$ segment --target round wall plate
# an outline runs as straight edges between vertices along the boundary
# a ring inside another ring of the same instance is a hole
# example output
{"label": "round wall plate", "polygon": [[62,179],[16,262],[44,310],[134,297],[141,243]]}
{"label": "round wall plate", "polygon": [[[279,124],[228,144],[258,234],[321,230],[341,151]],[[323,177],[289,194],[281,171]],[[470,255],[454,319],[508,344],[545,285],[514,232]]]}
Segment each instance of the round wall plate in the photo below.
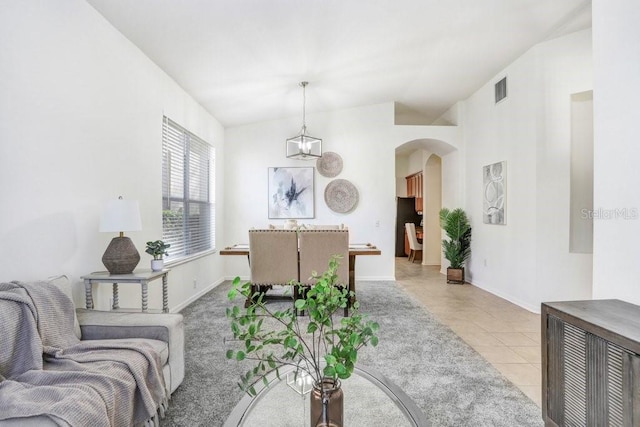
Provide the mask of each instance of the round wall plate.
{"label": "round wall plate", "polygon": [[359,198],[359,194],[357,189],[350,181],[342,179],[337,179],[330,182],[325,189],[324,196],[327,206],[333,211],[339,213],[347,213],[354,209],[358,202]]}
{"label": "round wall plate", "polygon": [[331,178],[337,176],[342,170],[343,166],[343,162],[341,156],[336,153],[332,152],[325,152],[316,162],[316,166],[318,171],[322,176]]}

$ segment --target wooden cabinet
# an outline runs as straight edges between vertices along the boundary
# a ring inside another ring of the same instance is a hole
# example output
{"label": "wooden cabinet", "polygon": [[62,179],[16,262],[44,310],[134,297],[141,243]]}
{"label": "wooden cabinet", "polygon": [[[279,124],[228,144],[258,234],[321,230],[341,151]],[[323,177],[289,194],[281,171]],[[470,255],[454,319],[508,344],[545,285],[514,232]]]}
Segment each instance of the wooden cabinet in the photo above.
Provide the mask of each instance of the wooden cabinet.
{"label": "wooden cabinet", "polygon": [[546,426],[640,426],[640,307],[620,300],[589,300],[563,302],[543,303],[541,312],[542,330],[542,413]]}
{"label": "wooden cabinet", "polygon": [[422,171],[406,176],[407,188],[407,197],[415,197],[415,206],[416,212],[422,213],[423,207],[423,175]]}

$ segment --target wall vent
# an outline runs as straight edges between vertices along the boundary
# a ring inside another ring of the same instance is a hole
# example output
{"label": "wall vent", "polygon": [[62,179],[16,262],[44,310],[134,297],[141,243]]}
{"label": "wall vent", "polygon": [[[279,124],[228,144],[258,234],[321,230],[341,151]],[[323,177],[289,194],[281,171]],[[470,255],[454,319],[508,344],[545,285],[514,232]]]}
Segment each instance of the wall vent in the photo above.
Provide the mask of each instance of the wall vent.
{"label": "wall vent", "polygon": [[506,76],[503,78],[495,84],[495,102],[496,104],[502,100],[507,97],[507,80]]}

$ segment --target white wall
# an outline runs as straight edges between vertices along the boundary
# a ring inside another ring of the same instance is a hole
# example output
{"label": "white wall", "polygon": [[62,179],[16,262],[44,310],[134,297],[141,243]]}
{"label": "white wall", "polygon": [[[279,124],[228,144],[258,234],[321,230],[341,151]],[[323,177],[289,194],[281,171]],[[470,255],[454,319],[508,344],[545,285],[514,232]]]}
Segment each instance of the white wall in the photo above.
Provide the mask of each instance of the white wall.
{"label": "white wall", "polygon": [[[549,300],[590,298],[591,294],[591,255],[569,253],[569,165],[570,143],[570,101],[572,93],[588,90],[592,87],[591,70],[591,30],[585,30],[538,45],[511,64],[465,102],[464,112],[465,152],[465,207],[471,219],[473,230],[471,259],[469,263],[469,277],[474,284],[534,311],[538,311],[540,302]],[[507,223],[503,226],[482,224],[482,166],[503,160],[507,161]],[[508,98],[495,106],[493,97],[494,83],[506,75],[508,82]]]}
{"label": "white wall", "polygon": [[593,180],[594,176],[593,163],[594,146],[593,123],[593,91],[588,91],[572,95],[571,104],[571,122],[570,197],[570,251],[577,253],[593,253],[593,220],[592,215],[588,215],[589,211],[593,212]]}
{"label": "white wall", "polygon": [[[350,179],[360,191],[360,203],[351,214],[333,214],[324,204],[323,191],[329,180],[316,174],[316,218],[308,222],[349,224],[353,242],[373,242],[381,247],[383,256],[357,259],[357,278],[386,279],[393,277],[395,202],[395,148],[409,141],[424,139],[444,141],[454,147],[424,147],[442,157],[442,206],[467,208],[474,226],[472,258],[468,270],[472,282],[535,311],[543,300],[589,297],[589,255],[568,253],[569,102],[571,93],[594,89],[595,156],[594,207],[632,214],[640,208],[639,173],[632,160],[640,156],[637,138],[640,51],[635,47],[640,35],[640,11],[635,0],[593,1],[593,85],[591,74],[591,32],[587,30],[539,45],[509,66],[473,96],[450,110],[449,122],[464,124],[464,128],[441,126],[395,126],[393,103],[311,115],[307,121],[311,133],[324,139],[324,150],[339,152],[346,164],[340,178]],[[83,302],[80,275],[103,268],[100,259],[112,235],[97,233],[99,208],[104,200],[120,195],[140,200],[144,231],[129,233],[142,255],[141,268],[148,262],[143,242],[161,237],[161,118],[163,113],[217,146],[217,248],[247,240],[247,228],[269,224],[266,197],[267,167],[311,165],[284,158],[284,140],[299,131],[299,117],[223,130],[221,125],[83,0],[64,0],[51,2],[27,0],[3,4],[0,16],[0,201],[0,280],[34,280],[61,273],[71,276],[78,302]],[[593,297],[614,297],[640,303],[640,292],[634,281],[640,271],[636,241],[640,234],[639,218],[620,217],[594,222]],[[170,306],[177,309],[224,276],[249,275],[246,260],[212,255],[174,268],[170,277]],[[507,159],[508,191],[506,227],[481,224],[481,166]],[[493,107],[493,82],[506,74],[509,80],[509,99]],[[138,289],[121,289],[122,306],[138,306]],[[101,285],[96,303],[105,309],[109,296],[108,286]],[[160,307],[160,291],[151,289],[151,307]]]}
{"label": "white wall", "polygon": [[[347,214],[338,214],[331,211],[324,202],[324,189],[331,179],[315,174],[315,197],[316,219],[299,221],[305,223],[343,223],[349,226],[351,242],[371,242],[382,249],[382,256],[358,257],[356,265],[356,279],[386,280],[394,277],[395,229],[396,201],[395,148],[409,141],[432,136],[442,141],[450,141],[449,152],[458,145],[459,130],[455,127],[397,126],[393,125],[394,111],[393,102],[351,109],[307,115],[307,124],[310,134],[323,139],[323,150],[336,152],[341,155],[344,165],[343,172],[335,178],[350,180],[359,191],[360,200],[355,210]],[[225,194],[226,218],[226,245],[248,241],[247,230],[251,227],[260,227],[280,221],[267,219],[267,167],[304,166],[315,167],[315,163],[285,159],[283,142],[299,130],[299,116],[288,119],[261,123],[227,129],[225,134],[226,150],[225,176],[227,189]],[[229,278],[237,275],[248,277],[249,271],[246,259],[234,259],[228,256],[227,271]]]}
{"label": "white wall", "polygon": [[640,50],[637,45],[640,38],[640,8],[637,0],[593,0],[594,68],[594,208],[613,213],[611,218],[594,220],[594,278],[593,297],[598,298],[619,298],[640,305],[640,288],[638,284],[640,269],[638,242],[640,238],[640,222],[638,215],[640,208],[640,168],[636,165],[640,154],[639,138],[640,112],[638,105],[640,97]]}
{"label": "white wall", "polygon": [[571,149],[571,115],[572,95],[593,89],[592,64],[592,34],[589,29],[538,45],[536,49],[544,89],[541,93],[541,126],[538,140],[537,163],[537,275],[537,290],[531,293],[544,301],[575,299],[590,299],[592,295],[592,282],[593,256],[589,253],[570,253],[571,191],[570,183]]}
{"label": "white wall", "polygon": [[408,171],[407,176],[413,174],[417,173],[423,170],[426,160],[426,159],[432,154],[424,150],[420,149],[412,152],[409,156],[409,160]]}
{"label": "white wall", "polygon": [[406,176],[409,175],[408,171],[409,157],[406,155],[396,155],[396,164],[395,168],[396,174],[396,196],[401,197],[407,197],[407,191]]}
{"label": "white wall", "polygon": [[[98,232],[99,211],[103,201],[119,196],[140,201],[143,230],[129,234],[141,254],[140,268],[148,268],[150,257],[144,253],[145,241],[161,238],[161,129],[163,113],[215,145],[219,166],[224,163],[223,128],[172,80],[82,0],[64,0],[53,2],[22,0],[3,3],[0,15],[0,198],[0,280],[33,280],[63,273],[73,280],[75,301],[83,306],[81,275],[104,268],[100,259],[113,234]],[[169,304],[174,309],[222,278],[221,261],[217,255],[213,255],[174,268],[169,277]],[[140,307],[140,290],[123,284],[120,295],[121,307]],[[108,308],[110,285],[100,285],[95,302],[98,308]],[[160,284],[156,283],[150,288],[150,308],[162,308]],[[219,172],[216,191],[222,192],[224,181]],[[218,224],[224,224],[223,210],[217,206]],[[224,238],[224,230],[218,229],[218,242]],[[194,278],[199,282],[198,289],[193,288]]]}
{"label": "white wall", "polygon": [[442,206],[442,159],[438,156],[433,154],[429,156],[424,165],[424,186],[423,190],[424,194],[423,225],[423,265],[441,265],[442,252],[441,247],[441,241],[442,235],[439,218],[439,212]]}

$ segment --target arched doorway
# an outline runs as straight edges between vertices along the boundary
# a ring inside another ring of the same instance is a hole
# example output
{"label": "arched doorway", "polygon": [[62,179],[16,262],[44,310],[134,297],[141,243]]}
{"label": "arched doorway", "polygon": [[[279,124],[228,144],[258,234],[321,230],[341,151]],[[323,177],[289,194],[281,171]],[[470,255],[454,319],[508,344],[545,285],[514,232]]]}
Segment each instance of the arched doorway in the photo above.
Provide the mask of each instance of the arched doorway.
{"label": "arched doorway", "polygon": [[[419,196],[423,199],[415,209],[419,211],[423,234],[423,248],[422,265],[441,265],[441,232],[439,224],[439,212],[442,206],[443,176],[442,169],[443,165],[442,157],[456,150],[452,146],[442,141],[433,139],[422,139],[407,142],[396,148],[396,197],[407,197],[407,177],[420,173],[421,181]],[[396,221],[403,221],[398,216]],[[402,223],[396,226],[403,227]]]}

